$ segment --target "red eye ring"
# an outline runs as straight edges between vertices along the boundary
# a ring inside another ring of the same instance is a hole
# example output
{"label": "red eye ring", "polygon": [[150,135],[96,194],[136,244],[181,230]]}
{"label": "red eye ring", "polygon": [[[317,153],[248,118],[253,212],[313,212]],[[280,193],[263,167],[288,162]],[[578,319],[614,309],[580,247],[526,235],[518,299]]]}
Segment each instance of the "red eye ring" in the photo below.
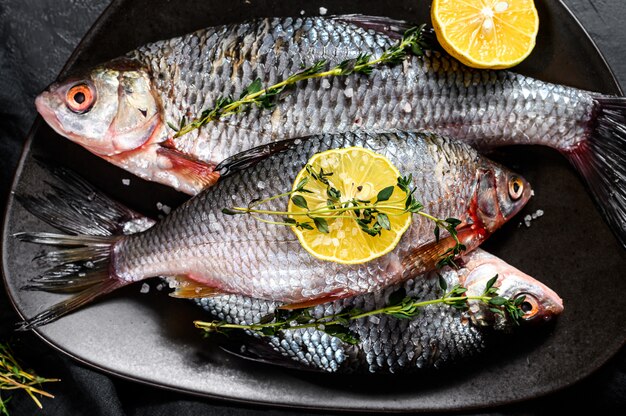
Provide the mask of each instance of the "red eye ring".
{"label": "red eye ring", "polygon": [[75,113],[85,113],[90,110],[95,100],[95,94],[91,86],[82,83],[73,86],[68,91],[66,95],[66,103],[68,108]]}
{"label": "red eye ring", "polygon": [[524,296],[524,300],[521,304],[520,307],[524,313],[523,318],[526,319],[530,319],[534,317],[539,311],[539,303],[537,299],[533,296],[528,294],[521,294],[516,297]]}

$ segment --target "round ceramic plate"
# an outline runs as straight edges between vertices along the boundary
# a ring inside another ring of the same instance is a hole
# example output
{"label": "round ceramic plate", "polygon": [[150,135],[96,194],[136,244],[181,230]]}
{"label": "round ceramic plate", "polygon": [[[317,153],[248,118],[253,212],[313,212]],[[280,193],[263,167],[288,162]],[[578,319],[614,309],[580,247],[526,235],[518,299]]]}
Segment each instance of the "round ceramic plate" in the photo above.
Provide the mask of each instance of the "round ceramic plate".
{"label": "round ceramic plate", "polygon": [[[552,392],[585,377],[605,362],[621,347],[626,337],[626,309],[612,306],[623,304],[622,295],[626,290],[624,251],[601,218],[578,175],[560,155],[546,148],[517,147],[499,150],[494,157],[525,176],[532,184],[537,194],[520,215],[492,237],[485,248],[555,289],[564,298],[565,312],[553,326],[539,332],[529,332],[505,339],[479,360],[448,371],[409,376],[358,378],[293,371],[245,361],[223,353],[209,340],[203,340],[191,322],[205,314],[186,301],[172,299],[156,290],[140,295],[138,286],[129,287],[37,331],[40,336],[54,347],[87,364],[118,376],[157,386],[211,397],[272,405],[313,408],[384,411],[414,411],[479,408],[523,400]],[[208,26],[270,15],[281,16],[316,15],[323,5],[333,14],[356,13],[379,15],[419,22],[429,21],[427,3],[415,0],[390,2],[355,0],[338,2],[252,1],[220,1],[116,0],[103,14],[73,54],[64,72],[96,64],[147,42],[167,38]],[[148,215],[156,216],[157,201],[174,207],[186,198],[161,186],[144,182],[119,170],[59,136],[38,119],[30,134],[12,190],[37,194],[45,177],[32,159],[36,154],[75,170],[115,198]],[[606,93],[620,94],[619,88],[604,60],[572,14],[558,1],[538,2],[541,24],[537,48],[518,71],[544,80]],[[10,200],[4,225],[2,257],[5,282],[14,305],[23,317],[30,317],[59,300],[62,296],[40,292],[28,292],[18,289],[38,271],[31,260],[38,252],[37,246],[19,243],[10,236],[15,232],[51,230]],[[541,209],[546,213],[529,228],[519,225],[523,216]],[[131,178],[131,186],[122,186],[123,178]]]}

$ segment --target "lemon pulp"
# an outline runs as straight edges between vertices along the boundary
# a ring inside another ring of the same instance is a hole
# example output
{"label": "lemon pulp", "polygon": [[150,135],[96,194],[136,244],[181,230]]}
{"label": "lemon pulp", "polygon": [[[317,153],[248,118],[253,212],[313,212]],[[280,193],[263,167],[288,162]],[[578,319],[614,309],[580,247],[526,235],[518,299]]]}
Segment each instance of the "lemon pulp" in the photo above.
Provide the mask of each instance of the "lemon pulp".
{"label": "lemon pulp", "polygon": [[535,46],[539,23],[538,15],[533,0],[433,0],[431,11],[432,22],[439,42],[446,51],[463,63],[471,67],[501,69],[517,65],[527,57]]}
{"label": "lemon pulp", "polygon": [[[339,205],[354,199],[376,203],[379,191],[394,185],[394,190],[389,200],[380,202],[378,210],[388,216],[390,230],[382,229],[380,235],[372,236],[363,231],[356,221],[355,211],[347,211],[340,213],[322,213],[314,215],[327,219],[328,233],[324,233],[315,228],[311,230],[292,227],[300,242],[307,251],[319,259],[348,264],[354,264],[366,262],[388,253],[398,244],[402,235],[409,227],[411,220],[411,213],[403,212],[407,195],[395,185],[400,174],[396,167],[385,157],[363,148],[352,147],[330,150],[316,154],[307,162],[313,172],[333,173],[326,177],[330,186],[341,192]],[[305,188],[313,193],[300,193],[306,200],[309,211],[328,208],[327,185],[313,178],[306,168],[300,171],[295,180],[292,190],[305,178],[309,178]],[[307,209],[297,206],[291,198],[288,205],[288,213],[306,213]],[[295,220],[301,222],[308,221],[313,224],[308,217],[300,215],[290,215]],[[341,215],[345,218],[331,218],[332,215]]]}

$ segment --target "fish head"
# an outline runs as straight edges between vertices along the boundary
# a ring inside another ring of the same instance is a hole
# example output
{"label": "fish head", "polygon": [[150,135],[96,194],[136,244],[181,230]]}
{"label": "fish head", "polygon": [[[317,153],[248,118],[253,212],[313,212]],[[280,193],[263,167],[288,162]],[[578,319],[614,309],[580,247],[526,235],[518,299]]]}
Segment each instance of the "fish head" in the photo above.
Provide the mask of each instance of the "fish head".
{"label": "fish head", "polygon": [[138,61],[124,58],[111,61],[80,76],[71,77],[64,81],[53,84],[36,98],[36,106],[38,111],[49,125],[58,133],[79,144],[99,156],[111,156],[137,149],[149,141],[161,123],[160,106],[153,94],[149,75]]}
{"label": "fish head", "polygon": [[461,284],[467,288],[466,296],[482,296],[489,281],[496,275],[497,279],[493,286],[497,289],[497,296],[513,301],[517,301],[519,308],[523,311],[523,315],[516,321],[503,308],[501,313],[497,313],[492,310],[495,306],[479,300],[469,300],[469,313],[474,324],[481,326],[488,326],[500,330],[509,330],[518,325],[528,325],[544,323],[549,321],[561,314],[564,309],[562,299],[549,287],[498,258],[481,250],[477,250],[467,255],[463,269]]}
{"label": "fish head", "polygon": [[524,207],[531,197],[532,190],[530,184],[521,176],[498,165],[494,164],[486,168],[479,169],[473,207],[476,220],[481,224],[488,233],[492,233],[514,216]]}

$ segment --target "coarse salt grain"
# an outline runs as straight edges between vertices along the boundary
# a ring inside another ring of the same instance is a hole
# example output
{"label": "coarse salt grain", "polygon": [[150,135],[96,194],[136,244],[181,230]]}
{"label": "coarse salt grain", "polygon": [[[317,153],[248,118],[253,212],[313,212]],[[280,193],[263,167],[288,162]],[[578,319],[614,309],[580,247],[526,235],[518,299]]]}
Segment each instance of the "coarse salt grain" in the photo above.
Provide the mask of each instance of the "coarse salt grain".
{"label": "coarse salt grain", "polygon": [[327,14],[328,9],[324,7],[320,7],[319,10],[320,15],[323,16]]}

